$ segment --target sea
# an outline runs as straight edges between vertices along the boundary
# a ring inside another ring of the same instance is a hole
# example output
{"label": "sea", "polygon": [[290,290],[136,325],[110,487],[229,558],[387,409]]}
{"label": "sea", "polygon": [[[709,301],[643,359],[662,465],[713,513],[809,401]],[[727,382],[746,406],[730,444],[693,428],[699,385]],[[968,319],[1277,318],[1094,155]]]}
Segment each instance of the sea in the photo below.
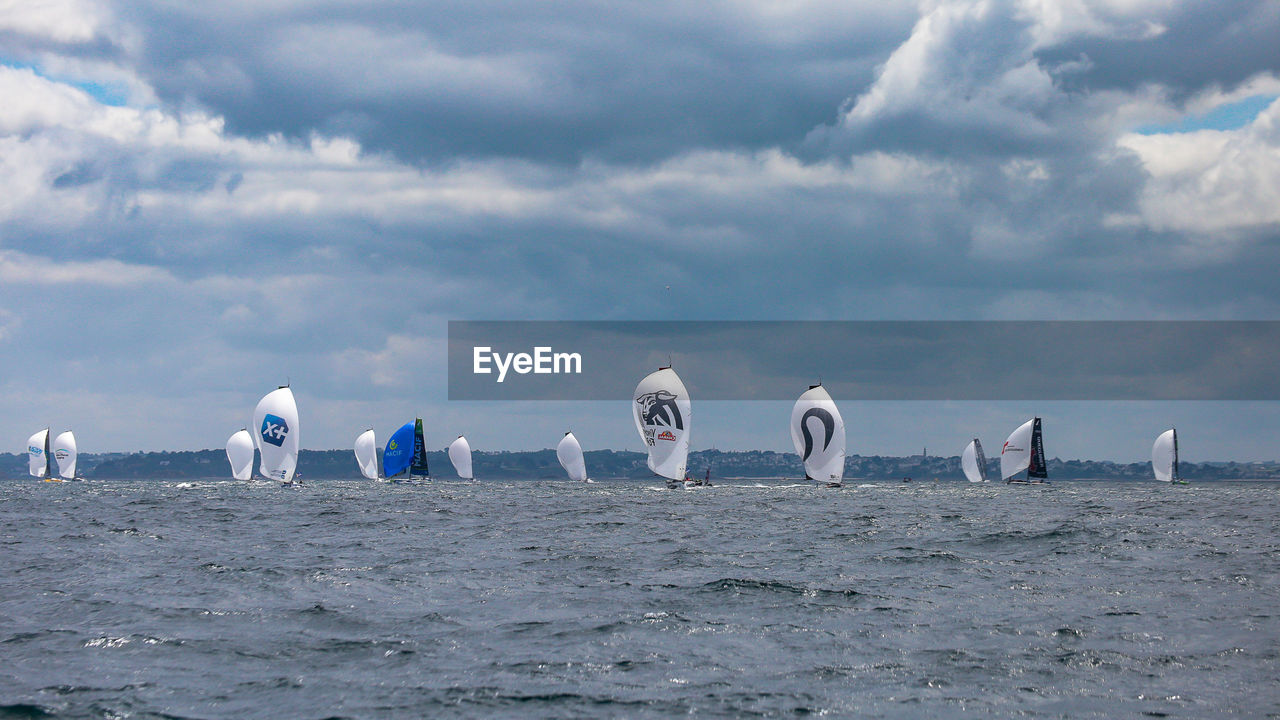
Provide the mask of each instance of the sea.
{"label": "sea", "polygon": [[1280,717],[1280,484],[1059,481],[1043,487],[939,482],[858,482],[834,490],[781,481],[725,480],[710,488],[668,491],[655,482],[485,480],[407,486],[319,479],[295,488],[227,481],[0,481],[0,718],[738,718],[761,717],[963,718]]}

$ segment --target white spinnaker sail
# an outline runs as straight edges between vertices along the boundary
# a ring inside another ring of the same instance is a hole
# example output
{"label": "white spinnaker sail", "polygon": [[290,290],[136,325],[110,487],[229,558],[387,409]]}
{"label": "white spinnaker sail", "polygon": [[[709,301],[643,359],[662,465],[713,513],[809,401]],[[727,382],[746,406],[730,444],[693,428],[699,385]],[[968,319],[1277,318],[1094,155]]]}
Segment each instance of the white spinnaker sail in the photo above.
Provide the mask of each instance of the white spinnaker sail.
{"label": "white spinnaker sail", "polygon": [[290,387],[282,387],[264,396],[255,409],[253,417],[253,437],[260,454],[260,471],[263,476],[284,482],[292,481],[297,464],[299,445],[298,409]]}
{"label": "white spinnaker sail", "polygon": [[368,429],[356,438],[354,446],[355,457],[361,473],[365,478],[373,480],[378,479],[377,453],[377,443],[375,434],[373,429]]}
{"label": "white spinnaker sail", "polygon": [[254,444],[251,436],[247,429],[242,429],[232,434],[228,440],[226,446],[226,451],[233,478],[237,480],[250,480],[252,476],[252,469],[254,457]]}
{"label": "white spinnaker sail", "polygon": [[653,473],[673,480],[684,480],[690,441],[691,405],[688,393],[677,374],[670,367],[659,369],[644,378],[635,389],[632,407],[634,422],[648,450],[648,466]]}
{"label": "white spinnaker sail", "polygon": [[[963,471],[969,481],[975,483],[986,481],[985,459],[982,455],[980,441],[975,438],[964,449],[961,456],[961,463]],[[982,457],[982,463],[978,461]]]}
{"label": "white spinnaker sail", "polygon": [[464,436],[460,436],[449,445],[448,452],[449,458],[460,478],[468,480],[474,479],[472,468],[472,457],[470,445]]}
{"label": "white spinnaker sail", "polygon": [[560,463],[567,473],[570,479],[576,482],[583,482],[587,480],[587,474],[583,452],[580,444],[572,432],[567,432],[560,442],[557,447],[557,457]]}
{"label": "white spinnaker sail", "polygon": [[65,431],[55,439],[51,448],[58,465],[59,476],[66,480],[74,479],[76,471],[78,453],[76,439],[71,431]]}
{"label": "white spinnaker sail", "polygon": [[791,437],[797,453],[801,458],[808,478],[821,482],[838,483],[842,481],[845,459],[846,432],[842,418],[834,402],[826,390],[820,385],[812,387],[800,396],[793,408],[790,426]]}
{"label": "white spinnaker sail", "polygon": [[47,451],[50,446],[48,437],[50,432],[47,428],[32,435],[28,440],[29,474],[34,477],[41,478],[46,476],[49,461]]}
{"label": "white spinnaker sail", "polygon": [[1171,482],[1174,478],[1176,457],[1175,452],[1176,432],[1173,428],[1157,436],[1152,451],[1152,465],[1156,480],[1164,482]]}
{"label": "white spinnaker sail", "polygon": [[1033,418],[1017,428],[1007,439],[1002,449],[1001,458],[1001,479],[1005,480],[1029,468],[1032,450],[1032,429],[1035,422]]}

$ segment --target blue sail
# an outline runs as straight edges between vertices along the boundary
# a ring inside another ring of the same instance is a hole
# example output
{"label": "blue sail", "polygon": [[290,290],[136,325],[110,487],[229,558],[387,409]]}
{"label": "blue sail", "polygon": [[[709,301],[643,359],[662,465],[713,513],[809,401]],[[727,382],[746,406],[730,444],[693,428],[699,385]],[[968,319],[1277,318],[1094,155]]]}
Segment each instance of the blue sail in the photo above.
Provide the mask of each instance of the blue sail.
{"label": "blue sail", "polygon": [[415,421],[410,421],[399,428],[391,437],[384,452],[383,464],[385,477],[389,479],[403,473],[409,468],[414,456]]}

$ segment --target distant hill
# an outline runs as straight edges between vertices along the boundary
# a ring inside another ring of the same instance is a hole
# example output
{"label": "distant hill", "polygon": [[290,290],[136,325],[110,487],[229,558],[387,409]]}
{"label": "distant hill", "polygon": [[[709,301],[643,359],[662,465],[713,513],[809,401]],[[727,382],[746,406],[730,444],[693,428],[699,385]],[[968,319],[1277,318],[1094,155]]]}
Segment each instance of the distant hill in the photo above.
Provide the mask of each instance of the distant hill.
{"label": "distant hill", "polygon": [[[80,473],[88,479],[178,479],[224,477],[230,475],[224,450],[83,454],[79,458]],[[767,451],[731,451],[707,450],[691,453],[688,468],[693,476],[702,476],[709,467],[713,478],[803,478],[803,468],[796,454]],[[906,476],[918,480],[964,480],[958,456],[853,456],[847,457],[845,479],[898,480]],[[558,479],[564,476],[552,449],[536,451],[474,452],[474,468],[477,478],[532,479]],[[1051,459],[1048,464],[1050,479],[1152,480],[1150,464]],[[1254,463],[1183,463],[1179,466],[1184,477],[1192,481],[1280,479],[1280,462]],[[603,479],[647,479],[651,477],[641,452],[600,450],[585,452],[586,466],[593,477]],[[298,469],[305,478],[334,479],[360,477],[351,450],[301,451]],[[0,454],[0,478],[26,478],[26,456],[6,453]],[[429,452],[429,465],[435,475],[454,475],[444,451]],[[998,459],[988,459],[992,477],[998,476]]]}

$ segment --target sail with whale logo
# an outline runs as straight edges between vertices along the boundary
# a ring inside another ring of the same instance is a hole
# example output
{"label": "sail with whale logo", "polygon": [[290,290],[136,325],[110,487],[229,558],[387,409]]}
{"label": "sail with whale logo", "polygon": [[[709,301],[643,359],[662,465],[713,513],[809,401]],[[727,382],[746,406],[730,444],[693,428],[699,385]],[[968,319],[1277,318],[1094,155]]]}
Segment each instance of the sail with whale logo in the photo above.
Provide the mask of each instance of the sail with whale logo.
{"label": "sail with whale logo", "polygon": [[226,446],[226,453],[231,467],[233,478],[237,480],[250,480],[252,476],[253,463],[255,450],[252,438],[247,429],[241,429],[228,438]]}
{"label": "sail with whale logo", "polygon": [[633,395],[632,414],[637,430],[645,444],[648,452],[647,465],[651,471],[673,482],[685,480],[690,440],[691,403],[687,390],[674,370],[667,365],[646,376],[637,386]]}
{"label": "sail with whale logo", "polygon": [[252,425],[255,429],[253,438],[260,455],[260,473],[265,477],[287,484],[293,483],[298,457],[299,445],[299,419],[295,398],[289,386],[282,386],[264,396],[255,408]]}
{"label": "sail with whale logo", "polygon": [[822,384],[812,386],[797,399],[791,415],[790,431],[794,446],[803,463],[807,479],[825,483],[829,486],[838,487],[842,484],[845,461],[846,434],[843,420],[833,400]]}
{"label": "sail with whale logo", "polygon": [[[1047,479],[1047,470],[1042,440],[1041,419],[1037,416],[1017,428],[1007,439],[1002,449],[1001,458],[1001,478],[1009,484],[1044,484]],[[1021,476],[1022,471],[1026,471],[1026,476]]]}
{"label": "sail with whale logo", "polygon": [[964,449],[961,456],[961,465],[966,478],[972,483],[989,482],[985,456],[979,439],[974,438]]}
{"label": "sail with whale logo", "polygon": [[50,429],[47,428],[32,435],[28,441],[29,473],[32,477],[41,478],[51,482],[60,480],[54,477],[52,466],[52,454],[50,450]]}
{"label": "sail with whale logo", "polygon": [[417,418],[413,421],[407,422],[393,433],[384,451],[383,460],[383,471],[387,480],[393,483],[407,483],[411,484],[430,479],[427,460],[422,418]]}
{"label": "sail with whale logo", "polygon": [[558,460],[572,481],[579,482],[589,482],[582,448],[579,442],[572,432],[566,432],[559,444],[556,451]]}
{"label": "sail with whale logo", "polygon": [[354,444],[354,451],[357,463],[361,473],[366,479],[378,480],[377,448],[375,431],[371,428],[358,435]]}

